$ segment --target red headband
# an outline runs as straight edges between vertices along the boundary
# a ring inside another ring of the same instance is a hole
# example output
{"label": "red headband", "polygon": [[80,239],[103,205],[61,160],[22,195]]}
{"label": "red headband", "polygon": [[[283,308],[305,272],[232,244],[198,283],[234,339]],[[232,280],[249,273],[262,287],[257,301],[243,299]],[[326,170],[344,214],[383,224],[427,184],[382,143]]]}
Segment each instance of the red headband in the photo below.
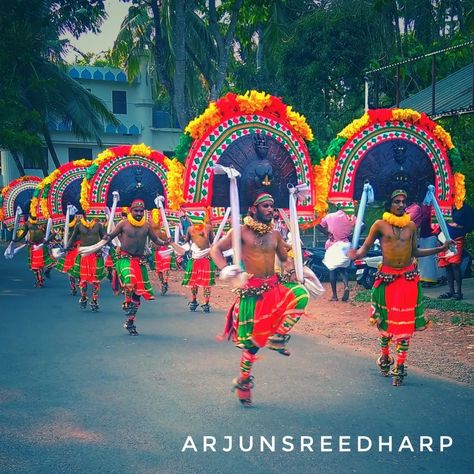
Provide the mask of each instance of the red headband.
{"label": "red headband", "polygon": [[145,205],[143,200],[141,200],[137,199],[133,201],[130,206],[130,209],[139,208],[145,208]]}

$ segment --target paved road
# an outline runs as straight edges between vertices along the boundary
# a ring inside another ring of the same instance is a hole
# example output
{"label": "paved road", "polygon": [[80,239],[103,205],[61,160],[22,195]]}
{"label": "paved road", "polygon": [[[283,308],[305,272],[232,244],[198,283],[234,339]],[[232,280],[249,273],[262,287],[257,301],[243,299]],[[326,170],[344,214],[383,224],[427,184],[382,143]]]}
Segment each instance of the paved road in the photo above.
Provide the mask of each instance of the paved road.
{"label": "paved road", "polygon": [[[471,473],[474,442],[472,409],[473,389],[411,371],[405,387],[396,388],[378,374],[373,360],[332,348],[321,340],[295,335],[291,342],[293,354],[289,359],[267,351],[256,365],[255,408],[243,409],[228,389],[236,371],[240,352],[229,344],[215,342],[214,337],[222,327],[224,313],[189,313],[183,298],[171,294],[143,305],[138,318],[139,337],[129,337],[122,328],[121,304],[105,283],[101,297],[101,311],[97,314],[79,310],[76,299],[68,295],[65,276],[55,272],[46,289],[32,289],[32,274],[26,270],[22,254],[13,262],[0,258],[0,303],[1,319],[0,346],[0,473],[88,473],[161,473],[375,473]],[[432,451],[420,451],[420,436],[433,438]],[[203,449],[204,436],[215,437],[215,451]],[[454,444],[440,452],[440,437],[452,438]],[[275,436],[275,450],[259,445],[263,437],[270,443]],[[379,436],[384,443],[392,439],[392,451],[384,444],[379,453]],[[364,450],[372,442],[371,450],[358,452],[358,436]],[[308,446],[312,440],[312,450],[300,450],[300,442]],[[245,452],[252,437],[254,442],[251,452]],[[233,448],[227,453],[229,440],[232,436]]]}

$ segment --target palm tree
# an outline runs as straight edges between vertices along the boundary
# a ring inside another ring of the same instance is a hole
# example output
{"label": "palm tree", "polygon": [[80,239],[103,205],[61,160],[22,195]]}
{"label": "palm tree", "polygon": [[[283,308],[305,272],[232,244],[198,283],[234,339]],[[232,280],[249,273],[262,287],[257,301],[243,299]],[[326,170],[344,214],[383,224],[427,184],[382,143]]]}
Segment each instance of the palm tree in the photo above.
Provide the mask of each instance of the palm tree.
{"label": "palm tree", "polygon": [[170,0],[157,1],[153,0],[131,5],[127,16],[122,23],[121,28],[113,47],[112,58],[117,65],[126,68],[128,76],[131,81],[139,74],[141,61],[146,61],[148,72],[157,79],[155,86],[155,97],[166,95],[171,99],[179,124],[183,129],[193,115],[193,111],[201,106],[200,99],[204,93],[207,102],[212,81],[212,63],[216,55],[216,48],[202,17],[194,8],[194,1]]}
{"label": "palm tree", "polygon": [[[43,173],[47,172],[46,165],[41,157],[40,148],[42,142],[46,143],[56,167],[60,164],[51,139],[48,124],[52,120],[59,120],[69,124],[73,133],[77,136],[96,140],[100,144],[104,120],[119,125],[118,121],[102,102],[69,77],[61,58],[67,44],[65,40],[59,40],[59,32],[73,26],[67,24],[68,18],[63,18],[63,24],[58,23],[58,12],[51,10],[64,2],[48,0],[8,0],[2,7],[0,23],[3,44],[0,53],[0,66],[3,72],[0,92],[6,92],[10,100],[10,105],[23,112],[29,110],[31,117],[25,120],[30,139],[24,141],[12,140],[0,144],[10,150],[14,156],[27,153],[42,166]],[[73,2],[66,2],[69,9]],[[79,6],[84,0],[77,0]]]}

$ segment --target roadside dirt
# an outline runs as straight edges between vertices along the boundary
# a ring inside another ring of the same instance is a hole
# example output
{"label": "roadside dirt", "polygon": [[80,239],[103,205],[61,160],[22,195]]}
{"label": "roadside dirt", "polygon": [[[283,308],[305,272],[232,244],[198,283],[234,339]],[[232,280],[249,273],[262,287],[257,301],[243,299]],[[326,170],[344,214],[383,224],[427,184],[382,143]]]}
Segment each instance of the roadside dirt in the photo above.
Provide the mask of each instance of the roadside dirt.
{"label": "roadside dirt", "polygon": [[[416,333],[411,342],[407,363],[407,367],[416,367],[430,374],[450,379],[474,386],[474,326],[459,326],[452,323],[451,318],[463,314],[430,309],[425,312],[433,322],[426,331]],[[338,347],[342,346],[355,352],[367,354],[375,360],[378,356],[378,333],[376,328],[368,323],[368,319],[370,303],[352,301],[359,287],[352,282],[351,295],[348,302],[330,302],[330,289],[317,299],[311,299],[308,309],[308,316],[302,319],[295,327],[294,332],[323,338],[330,344]],[[211,305],[213,309],[226,311],[235,298],[228,285],[218,280],[212,290]],[[190,290],[181,286],[183,271],[172,271],[169,282],[170,292],[180,294],[190,299]],[[157,278],[153,276],[154,287],[158,288]]]}

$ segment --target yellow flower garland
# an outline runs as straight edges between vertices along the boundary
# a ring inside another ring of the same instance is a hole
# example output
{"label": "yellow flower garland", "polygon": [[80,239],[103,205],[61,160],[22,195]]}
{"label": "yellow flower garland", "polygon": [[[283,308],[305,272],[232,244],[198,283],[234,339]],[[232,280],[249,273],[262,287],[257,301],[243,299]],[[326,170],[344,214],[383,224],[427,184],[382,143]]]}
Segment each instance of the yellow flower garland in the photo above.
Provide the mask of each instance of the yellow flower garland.
{"label": "yellow flower garland", "polygon": [[130,146],[130,150],[129,154],[133,156],[138,156],[149,157],[152,152],[152,149],[148,146],[143,143],[139,144]]}
{"label": "yellow flower garland", "polygon": [[94,219],[90,220],[92,221],[87,221],[83,216],[80,221],[87,229],[91,229],[96,223],[97,221]]}
{"label": "yellow flower garland", "polygon": [[167,178],[167,199],[169,208],[173,210],[179,210],[181,206],[185,201],[184,196],[183,184],[184,182],[183,177],[185,174],[185,170],[183,164],[176,159],[165,158],[164,162],[168,169]]}
{"label": "yellow flower garland", "polygon": [[412,109],[393,109],[392,112],[392,119],[394,120],[405,121],[409,121],[413,123],[417,122],[421,117],[420,113]]}
{"label": "yellow flower garland", "polygon": [[441,125],[437,125],[433,131],[434,135],[442,142],[444,146],[450,149],[454,148],[454,146],[452,142],[451,135],[446,131],[444,129]]}
{"label": "yellow flower garland", "polygon": [[260,235],[263,235],[270,232],[274,229],[274,225],[273,223],[267,224],[259,222],[255,220],[250,216],[246,216],[243,221],[243,223],[255,232]]}
{"label": "yellow flower garland", "polygon": [[216,105],[215,102],[211,102],[204,112],[204,113],[189,122],[185,129],[185,133],[188,133],[192,138],[197,139],[201,137],[209,127],[214,127],[222,120],[222,116],[220,111]]}
{"label": "yellow flower garland", "polygon": [[80,201],[81,206],[85,211],[89,210],[90,205],[88,197],[89,193],[90,185],[89,180],[85,177],[82,182],[81,184]]}
{"label": "yellow flower garland", "polygon": [[335,167],[336,160],[334,156],[329,156],[322,160],[319,165],[313,165],[313,178],[315,193],[315,212],[318,217],[323,217],[327,212],[328,208],[327,197],[328,199],[329,190],[333,172]]}
{"label": "yellow flower garland", "polygon": [[51,185],[53,181],[55,181],[61,173],[62,172],[58,169],[56,169],[46,177],[40,184],[41,189],[42,189],[47,185]]}
{"label": "yellow flower garland", "polygon": [[313,141],[314,137],[313,133],[309,125],[308,125],[304,116],[292,110],[292,106],[287,106],[287,118],[289,122],[298,134],[300,134],[304,139],[308,141]]}
{"label": "yellow flower garland", "polygon": [[127,215],[127,220],[132,226],[137,227],[142,227],[146,222],[146,220],[144,216],[140,221],[135,219],[130,212]]}
{"label": "yellow flower garland", "polygon": [[75,167],[82,167],[80,166],[86,167],[90,166],[92,163],[92,161],[87,159],[79,159],[81,160],[76,160],[72,162]]}
{"label": "yellow flower garland", "polygon": [[49,218],[50,217],[49,210],[47,204],[47,199],[42,197],[40,200],[40,205],[42,214],[45,218]]}
{"label": "yellow flower garland", "polygon": [[456,209],[460,209],[463,205],[466,195],[465,180],[465,176],[461,173],[454,173],[454,189],[455,193],[454,198],[454,202]]}
{"label": "yellow flower garland", "polygon": [[397,216],[389,212],[384,212],[382,218],[384,221],[392,225],[397,227],[402,228],[409,224],[410,221],[411,223],[411,219],[409,214],[405,214],[402,216]]}
{"label": "yellow flower garland", "polygon": [[258,111],[262,111],[271,104],[271,95],[264,92],[259,92],[255,90],[251,90],[242,95],[237,95],[236,101],[239,106],[240,111],[244,113],[253,113]]}
{"label": "yellow flower garland", "polygon": [[30,215],[36,217],[37,215],[38,198],[37,197],[33,197],[30,203]]}
{"label": "yellow flower garland", "polygon": [[160,224],[160,210],[155,208],[151,212],[151,216],[153,224],[157,225]]}
{"label": "yellow flower garland", "polygon": [[113,151],[109,149],[105,149],[103,152],[99,153],[97,157],[91,164],[95,164],[99,165],[106,161],[110,160],[116,156],[114,152]]}
{"label": "yellow flower garland", "polygon": [[349,139],[356,134],[363,128],[368,124],[370,119],[368,114],[364,113],[362,117],[354,120],[341,131],[336,135],[343,138]]}
{"label": "yellow flower garland", "polygon": [[76,225],[77,221],[77,216],[74,216],[72,221],[69,222],[68,226],[69,228],[73,228]]}

